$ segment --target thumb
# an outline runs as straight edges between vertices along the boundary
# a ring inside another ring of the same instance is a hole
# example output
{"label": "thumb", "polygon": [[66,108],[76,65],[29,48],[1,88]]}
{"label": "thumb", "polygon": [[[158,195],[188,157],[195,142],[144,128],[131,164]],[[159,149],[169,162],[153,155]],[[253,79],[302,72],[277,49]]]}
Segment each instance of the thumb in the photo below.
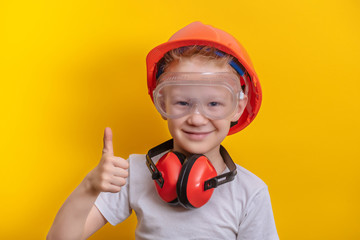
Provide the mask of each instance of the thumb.
{"label": "thumb", "polygon": [[112,136],[112,132],[111,128],[107,127],[108,128],[105,128],[103,140],[103,155],[105,154],[110,155],[114,155],[113,149]]}

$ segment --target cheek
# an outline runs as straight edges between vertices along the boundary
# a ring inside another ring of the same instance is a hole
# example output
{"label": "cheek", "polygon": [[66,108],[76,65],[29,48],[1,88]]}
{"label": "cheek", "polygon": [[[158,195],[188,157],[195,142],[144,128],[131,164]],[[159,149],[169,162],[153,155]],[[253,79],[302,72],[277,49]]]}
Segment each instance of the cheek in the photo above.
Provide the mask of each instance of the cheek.
{"label": "cheek", "polygon": [[169,132],[170,130],[170,132],[172,136],[174,132],[175,133],[176,130],[180,128],[181,124],[181,122],[177,119],[173,120],[175,119],[168,119],[167,121]]}
{"label": "cheek", "polygon": [[220,132],[226,136],[227,136],[228,133],[230,129],[231,121],[229,120],[219,120],[213,123],[216,127],[216,128],[220,130]]}

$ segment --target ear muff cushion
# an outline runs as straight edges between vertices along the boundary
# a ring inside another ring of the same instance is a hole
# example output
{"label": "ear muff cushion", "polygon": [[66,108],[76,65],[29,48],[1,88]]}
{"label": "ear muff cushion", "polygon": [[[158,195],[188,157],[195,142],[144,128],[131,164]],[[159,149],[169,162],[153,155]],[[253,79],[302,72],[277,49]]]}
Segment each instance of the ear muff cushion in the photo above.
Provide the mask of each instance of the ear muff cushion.
{"label": "ear muff cushion", "polygon": [[209,160],[203,155],[196,154],[192,156],[184,163],[179,175],[179,178],[177,184],[177,193],[179,202],[185,207],[190,208],[198,208],[202,206],[209,201],[214,190],[215,189],[204,190],[204,182],[209,179],[217,176],[217,172]]}
{"label": "ear muff cushion", "polygon": [[161,173],[164,180],[164,183],[162,189],[155,180],[155,185],[158,193],[161,198],[165,201],[169,203],[177,203],[177,197],[176,186],[179,174],[181,170],[183,163],[186,157],[180,153],[174,152],[168,152],[161,157],[157,163],[156,166]]}

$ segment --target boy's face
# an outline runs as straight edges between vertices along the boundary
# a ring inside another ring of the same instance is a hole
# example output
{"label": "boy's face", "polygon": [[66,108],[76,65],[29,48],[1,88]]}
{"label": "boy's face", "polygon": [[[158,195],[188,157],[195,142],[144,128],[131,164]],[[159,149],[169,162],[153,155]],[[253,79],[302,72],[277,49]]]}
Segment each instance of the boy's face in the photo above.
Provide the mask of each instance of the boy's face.
{"label": "boy's face", "polygon": [[[204,115],[202,111],[195,110],[184,116],[177,118],[168,118],[168,128],[174,140],[174,150],[187,154],[192,154],[197,153],[204,154],[208,157],[214,154],[218,153],[220,144],[228,134],[230,127],[230,123],[238,120],[242,113],[247,101],[246,96],[245,99],[241,100],[235,110],[231,115],[221,119],[215,120],[209,118]],[[170,65],[167,70],[169,72],[215,72],[233,72],[232,68],[228,65],[224,66],[219,66],[212,62],[205,62],[199,57],[194,57],[190,59],[186,58],[181,60],[181,62],[177,62]],[[212,94],[212,89],[210,88],[194,86],[187,90],[185,94],[190,94],[194,93],[200,99]]]}

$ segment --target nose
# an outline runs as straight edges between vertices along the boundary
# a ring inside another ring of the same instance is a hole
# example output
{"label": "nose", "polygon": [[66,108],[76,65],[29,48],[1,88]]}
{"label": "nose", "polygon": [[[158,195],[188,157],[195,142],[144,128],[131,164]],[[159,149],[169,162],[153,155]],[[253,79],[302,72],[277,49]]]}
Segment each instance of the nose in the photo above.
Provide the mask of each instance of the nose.
{"label": "nose", "polygon": [[198,107],[199,106],[195,105],[193,110],[188,116],[187,120],[188,124],[196,126],[199,126],[207,124],[207,122],[210,120],[200,112]]}

